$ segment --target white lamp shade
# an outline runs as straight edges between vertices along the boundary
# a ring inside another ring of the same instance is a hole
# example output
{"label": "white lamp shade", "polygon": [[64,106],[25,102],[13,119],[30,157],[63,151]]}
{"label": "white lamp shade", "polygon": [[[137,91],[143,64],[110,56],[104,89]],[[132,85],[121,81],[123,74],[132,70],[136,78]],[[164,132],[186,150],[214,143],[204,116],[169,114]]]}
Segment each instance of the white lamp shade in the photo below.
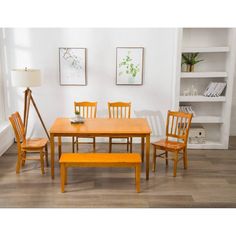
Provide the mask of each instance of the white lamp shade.
{"label": "white lamp shade", "polygon": [[12,86],[19,87],[37,87],[41,85],[41,75],[40,70],[36,69],[15,69],[11,71],[12,85]]}

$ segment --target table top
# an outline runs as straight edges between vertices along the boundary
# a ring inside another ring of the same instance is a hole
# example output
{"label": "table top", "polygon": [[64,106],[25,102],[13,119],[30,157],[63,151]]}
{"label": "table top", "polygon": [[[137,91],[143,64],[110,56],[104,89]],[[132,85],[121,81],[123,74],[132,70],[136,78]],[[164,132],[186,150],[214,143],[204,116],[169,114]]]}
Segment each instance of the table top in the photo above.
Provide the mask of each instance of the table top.
{"label": "table top", "polygon": [[85,119],[85,122],[82,124],[71,124],[70,119],[68,118],[57,118],[50,129],[50,134],[55,135],[62,135],[69,136],[74,134],[85,135],[91,135],[95,134],[99,136],[106,136],[106,135],[110,136],[113,134],[120,135],[124,135],[128,134],[133,135],[147,135],[151,133],[151,130],[146,119],[144,118],[139,118],[119,119],[103,118]]}

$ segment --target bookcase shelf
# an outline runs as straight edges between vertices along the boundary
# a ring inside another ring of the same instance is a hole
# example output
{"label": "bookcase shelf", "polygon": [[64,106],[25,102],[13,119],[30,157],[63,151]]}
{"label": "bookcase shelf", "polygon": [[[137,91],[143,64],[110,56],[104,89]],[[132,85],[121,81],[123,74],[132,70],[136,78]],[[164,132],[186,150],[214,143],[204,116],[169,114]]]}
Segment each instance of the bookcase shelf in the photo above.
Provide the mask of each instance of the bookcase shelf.
{"label": "bookcase shelf", "polygon": [[227,46],[223,46],[225,47],[187,47],[182,49],[182,53],[192,53],[190,52],[197,53],[195,52],[204,53],[214,53],[225,52],[229,52],[229,47]]}
{"label": "bookcase shelf", "polygon": [[215,78],[226,78],[227,76],[227,72],[182,72],[181,74],[181,78],[210,78],[208,79]]}
{"label": "bookcase shelf", "polygon": [[214,97],[198,96],[180,96],[179,98],[179,102],[224,102],[226,101],[226,97],[224,96]]}
{"label": "bookcase shelf", "polygon": [[223,120],[221,116],[196,116],[192,118],[192,123],[205,123],[207,124],[210,123],[208,124],[213,123],[221,123],[219,124],[223,123]]}
{"label": "bookcase shelf", "polygon": [[[232,94],[235,54],[235,49],[234,42],[236,39],[236,30],[229,28],[185,28],[179,30],[178,40],[179,40],[177,51],[178,53],[178,62],[176,65],[176,74],[177,72],[175,87],[175,106],[177,111],[180,106],[191,106],[195,114],[192,120],[192,126],[203,126],[206,132],[206,142],[203,144],[189,144],[187,148],[198,149],[227,149],[229,137],[231,112]],[[216,83],[226,83],[226,87],[220,97],[207,97],[202,95],[194,96],[183,96],[184,91],[189,91],[196,90],[198,94],[203,94],[205,90],[211,82]],[[194,72],[185,72],[180,70],[186,68],[181,66],[182,58],[182,53],[196,53],[200,53],[199,58],[204,60],[194,66]]]}

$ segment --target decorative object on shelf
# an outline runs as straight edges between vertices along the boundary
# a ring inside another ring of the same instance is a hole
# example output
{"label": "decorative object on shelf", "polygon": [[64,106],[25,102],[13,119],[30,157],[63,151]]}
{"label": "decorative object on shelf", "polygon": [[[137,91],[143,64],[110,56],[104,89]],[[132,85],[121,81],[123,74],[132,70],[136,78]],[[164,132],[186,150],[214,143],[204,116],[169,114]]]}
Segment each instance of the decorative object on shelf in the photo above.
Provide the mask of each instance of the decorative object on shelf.
{"label": "decorative object on shelf", "polygon": [[219,97],[223,92],[226,87],[226,82],[211,82],[207,87],[204,92],[204,96],[211,97]]}
{"label": "decorative object on shelf", "polygon": [[196,116],[194,110],[193,112],[192,106],[188,105],[182,105],[184,106],[180,106],[179,109],[180,112],[189,113],[194,115],[192,116]]}
{"label": "decorative object on shelf", "polygon": [[76,86],[87,85],[86,76],[86,48],[59,48],[59,67],[60,81],[60,85],[65,86]]}
{"label": "decorative object on shelf", "polygon": [[183,91],[183,95],[186,96],[190,96],[191,92],[190,94],[190,89],[188,89],[190,88],[186,89]]}
{"label": "decorative object on shelf", "polygon": [[140,47],[117,47],[116,52],[116,84],[119,85],[142,85],[143,83],[143,68],[144,48]]}
{"label": "decorative object on shelf", "polygon": [[198,95],[198,91],[192,84],[191,89],[191,96],[197,96]]}
{"label": "decorative object on shelf", "polygon": [[205,129],[201,126],[192,126],[189,130],[189,136],[188,140],[190,144],[205,144],[206,142],[206,134]]}
{"label": "decorative object on shelf", "polygon": [[27,130],[29,111],[30,107],[30,103],[31,101],[36,111],[41,123],[48,138],[49,139],[50,139],[49,135],[41,116],[34,100],[32,94],[32,90],[31,92],[30,87],[37,87],[41,85],[41,74],[40,70],[36,69],[28,69],[27,67],[24,69],[16,69],[12,70],[11,75],[12,81],[12,85],[16,87],[26,87],[24,101],[24,120],[23,120],[25,132],[25,136],[26,136]]}
{"label": "decorative object on shelf", "polygon": [[203,59],[197,60],[197,58],[199,54],[200,53],[182,53],[182,65],[186,65],[186,67],[185,71],[188,72],[193,72],[194,70],[194,65],[204,60],[201,60]]}
{"label": "decorative object on shelf", "polygon": [[192,84],[191,88],[192,89],[188,88],[183,91],[183,95],[186,96],[198,96],[198,91]]}

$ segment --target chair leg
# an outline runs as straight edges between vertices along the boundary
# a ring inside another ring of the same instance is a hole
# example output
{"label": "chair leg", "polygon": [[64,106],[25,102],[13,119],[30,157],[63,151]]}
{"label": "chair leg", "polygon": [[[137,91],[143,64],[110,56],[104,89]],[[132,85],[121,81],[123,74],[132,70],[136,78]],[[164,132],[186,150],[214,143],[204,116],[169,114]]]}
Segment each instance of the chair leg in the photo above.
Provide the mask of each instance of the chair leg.
{"label": "chair leg", "polygon": [[74,148],[75,141],[75,137],[73,135],[72,140],[72,151],[74,154],[75,150],[75,146]]}
{"label": "chair leg", "polygon": [[130,137],[130,153],[132,153],[132,137]]}
{"label": "chair leg", "polygon": [[155,172],[156,170],[156,148],[157,147],[153,146],[153,166],[152,171]]}
{"label": "chair leg", "polygon": [[166,166],[168,166],[168,151],[165,151],[166,162]]}
{"label": "chair leg", "polygon": [[109,153],[113,152],[112,151],[112,139],[113,138],[109,137]]}
{"label": "chair leg", "polygon": [[18,151],[18,155],[16,167],[16,173],[19,174],[20,172],[21,165],[22,159],[22,155],[21,151]]}
{"label": "chair leg", "polygon": [[184,165],[184,169],[187,169],[188,165],[187,151],[186,147],[183,151],[183,157]]}
{"label": "chair leg", "polygon": [[129,143],[130,145],[129,136],[127,139],[127,152],[129,152]]}
{"label": "chair leg", "polygon": [[26,155],[26,151],[24,151],[23,153],[22,151],[22,157],[25,159],[23,160],[22,158],[21,164],[22,168],[25,164]]}
{"label": "chair leg", "polygon": [[41,170],[42,174],[46,173],[44,171],[44,153],[42,149],[40,151],[40,158],[41,166]]}
{"label": "chair leg", "polygon": [[140,164],[137,164],[135,168],[135,174],[136,186],[136,190],[139,194],[140,190]]}
{"label": "chair leg", "polygon": [[94,136],[93,139],[93,152],[96,152],[96,140]]}
{"label": "chair leg", "polygon": [[45,150],[45,156],[46,162],[46,166],[49,167],[48,153],[48,147],[46,143]]}
{"label": "chair leg", "polygon": [[176,177],[177,170],[178,158],[178,152],[175,152],[174,164],[173,171],[173,176]]}
{"label": "chair leg", "polygon": [[79,139],[80,138],[76,137],[76,150],[78,153],[79,149]]}

